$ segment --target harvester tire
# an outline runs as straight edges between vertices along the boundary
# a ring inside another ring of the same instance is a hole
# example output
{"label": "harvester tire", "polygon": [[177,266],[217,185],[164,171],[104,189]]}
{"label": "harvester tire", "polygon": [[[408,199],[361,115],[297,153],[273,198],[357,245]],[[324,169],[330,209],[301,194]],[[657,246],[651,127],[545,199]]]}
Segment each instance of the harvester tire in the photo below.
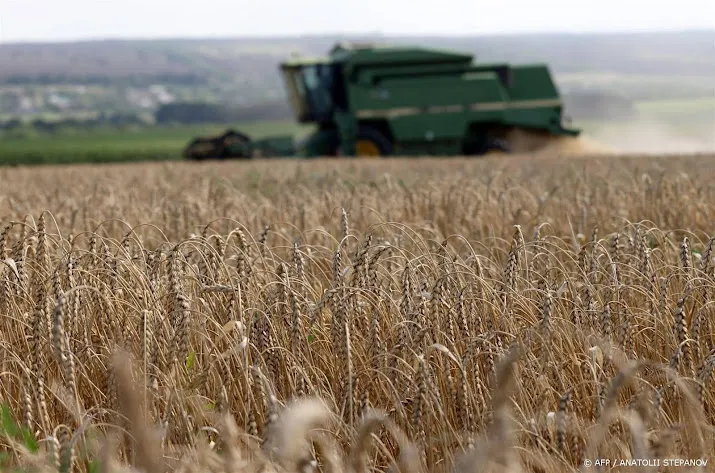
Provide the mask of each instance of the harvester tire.
{"label": "harvester tire", "polygon": [[394,149],[393,144],[381,132],[374,128],[366,126],[360,126],[355,146],[355,153],[357,158],[374,158],[388,156],[394,153]]}
{"label": "harvester tire", "polygon": [[507,153],[511,152],[510,148],[506,141],[498,138],[490,139],[487,145],[487,152],[493,151],[497,151]]}
{"label": "harvester tire", "polygon": [[511,153],[511,149],[506,141],[501,139],[489,136],[485,136],[480,142],[466,150],[465,154],[478,157],[484,157],[491,154]]}

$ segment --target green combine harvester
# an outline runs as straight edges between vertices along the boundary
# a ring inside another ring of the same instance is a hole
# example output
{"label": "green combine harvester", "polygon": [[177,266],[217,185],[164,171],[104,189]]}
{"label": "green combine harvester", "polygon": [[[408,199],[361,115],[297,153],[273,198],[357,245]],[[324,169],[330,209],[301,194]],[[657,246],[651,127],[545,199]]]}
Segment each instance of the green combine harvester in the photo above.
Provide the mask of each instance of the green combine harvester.
{"label": "green combine harvester", "polygon": [[562,99],[546,64],[519,65],[474,63],[474,55],[417,47],[337,44],[327,57],[314,59],[294,58],[279,64],[291,105],[298,123],[315,124],[316,130],[298,143],[289,135],[254,140],[232,129],[217,137],[198,138],[186,148],[185,157],[189,159],[271,157],[318,157],[341,156],[351,157],[484,155],[491,152],[532,151],[558,137],[577,137],[581,131],[564,126]]}

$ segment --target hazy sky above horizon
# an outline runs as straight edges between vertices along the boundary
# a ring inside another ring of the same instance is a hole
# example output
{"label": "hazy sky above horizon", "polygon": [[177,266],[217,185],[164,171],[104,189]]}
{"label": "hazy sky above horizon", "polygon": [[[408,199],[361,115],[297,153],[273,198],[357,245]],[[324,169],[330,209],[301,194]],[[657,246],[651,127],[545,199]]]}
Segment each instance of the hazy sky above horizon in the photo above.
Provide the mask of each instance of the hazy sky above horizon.
{"label": "hazy sky above horizon", "polygon": [[553,31],[573,32],[696,29],[715,29],[715,0],[681,0],[675,4],[660,0],[428,0],[197,0],[0,0],[0,42],[69,40],[108,38],[138,38],[279,35],[332,33],[433,34],[484,34]]}

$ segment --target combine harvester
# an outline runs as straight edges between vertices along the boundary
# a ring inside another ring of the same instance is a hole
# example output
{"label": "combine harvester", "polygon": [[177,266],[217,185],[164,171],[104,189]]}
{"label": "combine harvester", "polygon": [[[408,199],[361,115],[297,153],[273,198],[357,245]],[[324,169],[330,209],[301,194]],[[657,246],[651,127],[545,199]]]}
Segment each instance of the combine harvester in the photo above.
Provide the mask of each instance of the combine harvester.
{"label": "combine harvester", "polygon": [[299,143],[290,135],[270,137],[254,141],[244,134],[231,130],[218,137],[197,138],[186,149],[184,155],[187,159],[271,157],[302,157],[309,158],[330,156],[365,157],[398,156],[479,156],[494,152],[534,152],[566,142],[573,142],[581,131],[564,126],[562,99],[546,64],[519,65],[474,63],[474,55],[424,48],[390,46],[337,44],[326,58],[311,59],[297,58],[280,63],[280,69],[297,122],[315,124],[315,131]]}

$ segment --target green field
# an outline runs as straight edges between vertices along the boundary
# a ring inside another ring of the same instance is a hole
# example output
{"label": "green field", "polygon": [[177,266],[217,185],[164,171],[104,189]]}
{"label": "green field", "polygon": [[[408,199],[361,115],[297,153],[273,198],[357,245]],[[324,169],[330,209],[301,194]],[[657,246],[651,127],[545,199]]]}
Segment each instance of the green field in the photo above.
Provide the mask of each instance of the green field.
{"label": "green field", "polygon": [[181,159],[182,150],[192,138],[199,135],[219,133],[230,127],[240,130],[253,138],[259,138],[274,134],[294,134],[297,138],[308,132],[311,128],[289,122],[264,122],[229,125],[186,126],[149,128],[127,131],[78,132],[74,134],[65,134],[54,136],[39,136],[31,138],[18,138],[2,139],[0,147],[0,164],[9,165],[34,164],[85,163],[139,161],[156,161]]}

